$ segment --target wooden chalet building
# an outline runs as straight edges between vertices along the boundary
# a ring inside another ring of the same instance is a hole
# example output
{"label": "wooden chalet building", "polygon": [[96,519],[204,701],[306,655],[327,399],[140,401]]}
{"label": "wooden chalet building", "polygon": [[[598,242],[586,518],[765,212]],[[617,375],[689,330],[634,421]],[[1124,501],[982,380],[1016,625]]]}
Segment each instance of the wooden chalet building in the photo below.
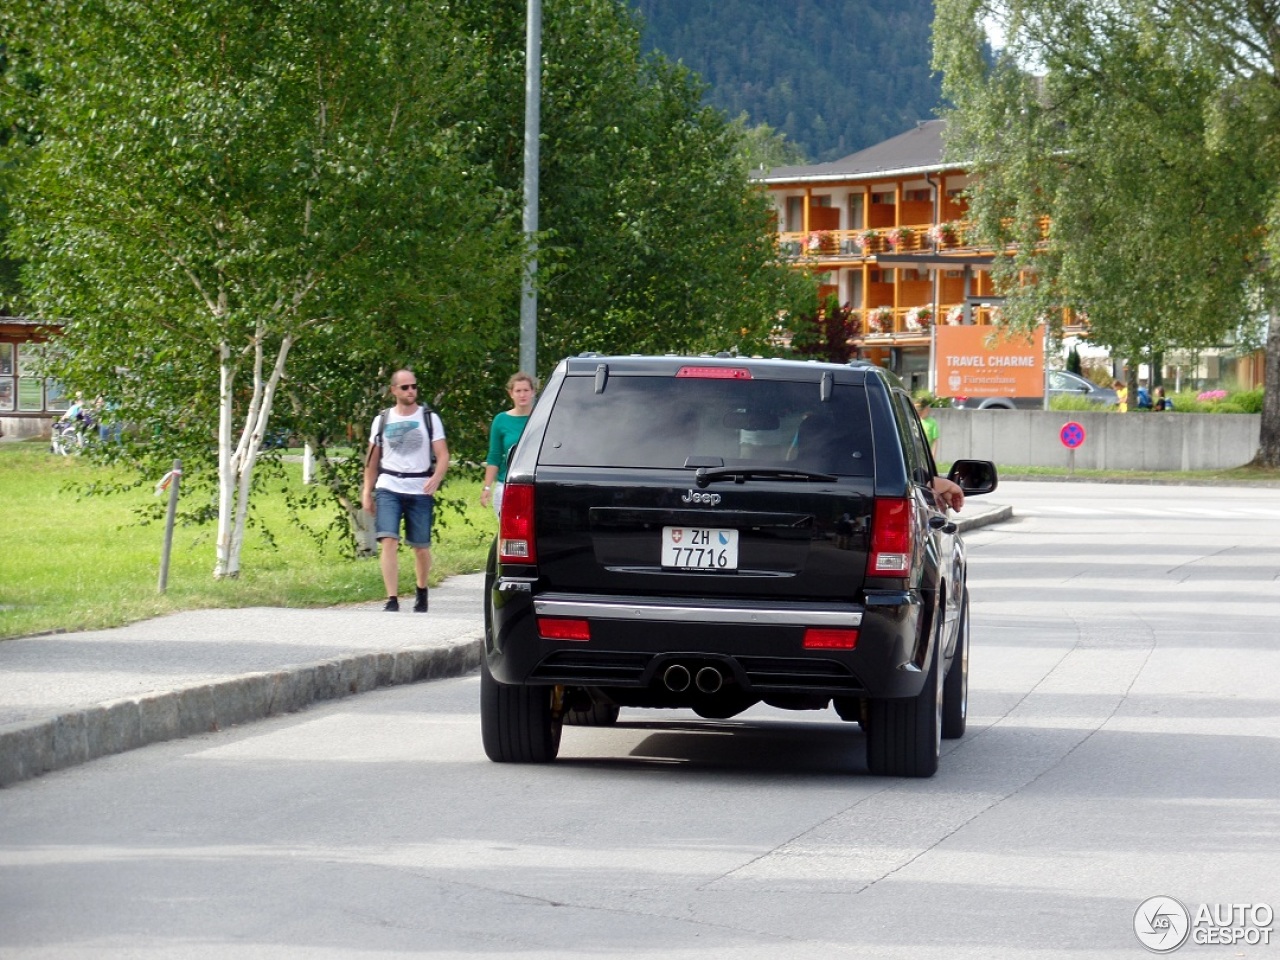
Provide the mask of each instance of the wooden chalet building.
{"label": "wooden chalet building", "polygon": [[[797,268],[820,276],[820,303],[835,295],[839,304],[856,310],[860,333],[854,338],[862,356],[896,371],[914,389],[932,389],[932,329],[935,324],[989,324],[1000,303],[991,281],[992,251],[969,242],[964,194],[970,180],[963,167],[942,162],[945,121],[934,120],[839,160],[821,164],[780,167],[752,178],[767,188],[774,204],[780,251]],[[1166,366],[1151,382],[1192,382],[1204,387],[1228,379],[1246,388],[1262,384],[1262,353],[1239,356],[1226,345],[1190,356],[1166,355]],[[1063,344],[1087,340],[1087,328],[1064,310]],[[1144,363],[1139,376],[1150,376]]]}
{"label": "wooden chalet building", "polygon": [[768,189],[775,206],[781,252],[799,269],[811,271],[821,277],[820,303],[834,293],[839,303],[857,311],[861,331],[856,340],[862,355],[899,373],[915,388],[928,388],[933,324],[987,324],[999,302],[991,282],[992,251],[974,247],[967,236],[963,193],[970,182],[965,170],[942,162],[944,121],[934,120],[835,162],[775,168],[754,178]]}

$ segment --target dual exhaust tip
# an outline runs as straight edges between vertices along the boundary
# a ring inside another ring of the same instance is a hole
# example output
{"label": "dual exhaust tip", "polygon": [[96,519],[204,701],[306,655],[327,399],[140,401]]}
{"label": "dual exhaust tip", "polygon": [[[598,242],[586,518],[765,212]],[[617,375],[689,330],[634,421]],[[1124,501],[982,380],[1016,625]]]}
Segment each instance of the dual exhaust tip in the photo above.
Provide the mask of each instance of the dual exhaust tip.
{"label": "dual exhaust tip", "polygon": [[725,678],[721,671],[713,666],[703,666],[694,673],[685,665],[677,663],[667,667],[663,674],[663,684],[669,691],[678,693],[687,691],[692,683],[697,690],[705,694],[714,694],[722,688]]}

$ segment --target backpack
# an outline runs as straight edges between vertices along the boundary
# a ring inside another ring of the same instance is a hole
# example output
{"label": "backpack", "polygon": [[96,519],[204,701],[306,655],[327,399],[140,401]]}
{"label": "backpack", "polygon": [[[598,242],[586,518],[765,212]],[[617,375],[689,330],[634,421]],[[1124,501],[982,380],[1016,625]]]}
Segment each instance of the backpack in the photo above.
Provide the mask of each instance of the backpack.
{"label": "backpack", "polygon": [[[407,473],[388,470],[382,467],[380,459],[378,470],[379,474],[385,473],[402,478],[411,477],[431,476],[434,472],[437,460],[433,445],[432,409],[428,404],[419,403],[420,410],[428,439],[428,447],[430,458],[430,467],[425,473],[419,472]],[[389,417],[394,411],[393,407],[380,414],[378,431],[375,443],[380,450],[384,445],[385,428]]]}

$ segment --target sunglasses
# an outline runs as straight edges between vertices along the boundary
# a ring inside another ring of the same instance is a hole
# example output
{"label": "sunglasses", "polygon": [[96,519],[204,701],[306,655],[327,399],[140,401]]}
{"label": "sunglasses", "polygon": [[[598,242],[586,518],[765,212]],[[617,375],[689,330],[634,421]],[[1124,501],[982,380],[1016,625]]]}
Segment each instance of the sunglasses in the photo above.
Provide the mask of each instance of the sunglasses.
{"label": "sunglasses", "polygon": [[410,384],[402,384],[397,386],[397,389],[404,390],[417,390],[418,386],[415,382]]}

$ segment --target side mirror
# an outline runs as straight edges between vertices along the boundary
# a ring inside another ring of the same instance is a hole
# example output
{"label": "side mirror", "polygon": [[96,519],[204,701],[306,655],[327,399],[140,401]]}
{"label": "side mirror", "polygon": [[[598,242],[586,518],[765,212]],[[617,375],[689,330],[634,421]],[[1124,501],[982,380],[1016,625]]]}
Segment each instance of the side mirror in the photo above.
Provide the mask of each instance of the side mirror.
{"label": "side mirror", "polygon": [[966,495],[977,495],[992,492],[998,486],[998,473],[995,465],[992,461],[962,459],[954,462],[948,475],[948,479],[960,486]]}

